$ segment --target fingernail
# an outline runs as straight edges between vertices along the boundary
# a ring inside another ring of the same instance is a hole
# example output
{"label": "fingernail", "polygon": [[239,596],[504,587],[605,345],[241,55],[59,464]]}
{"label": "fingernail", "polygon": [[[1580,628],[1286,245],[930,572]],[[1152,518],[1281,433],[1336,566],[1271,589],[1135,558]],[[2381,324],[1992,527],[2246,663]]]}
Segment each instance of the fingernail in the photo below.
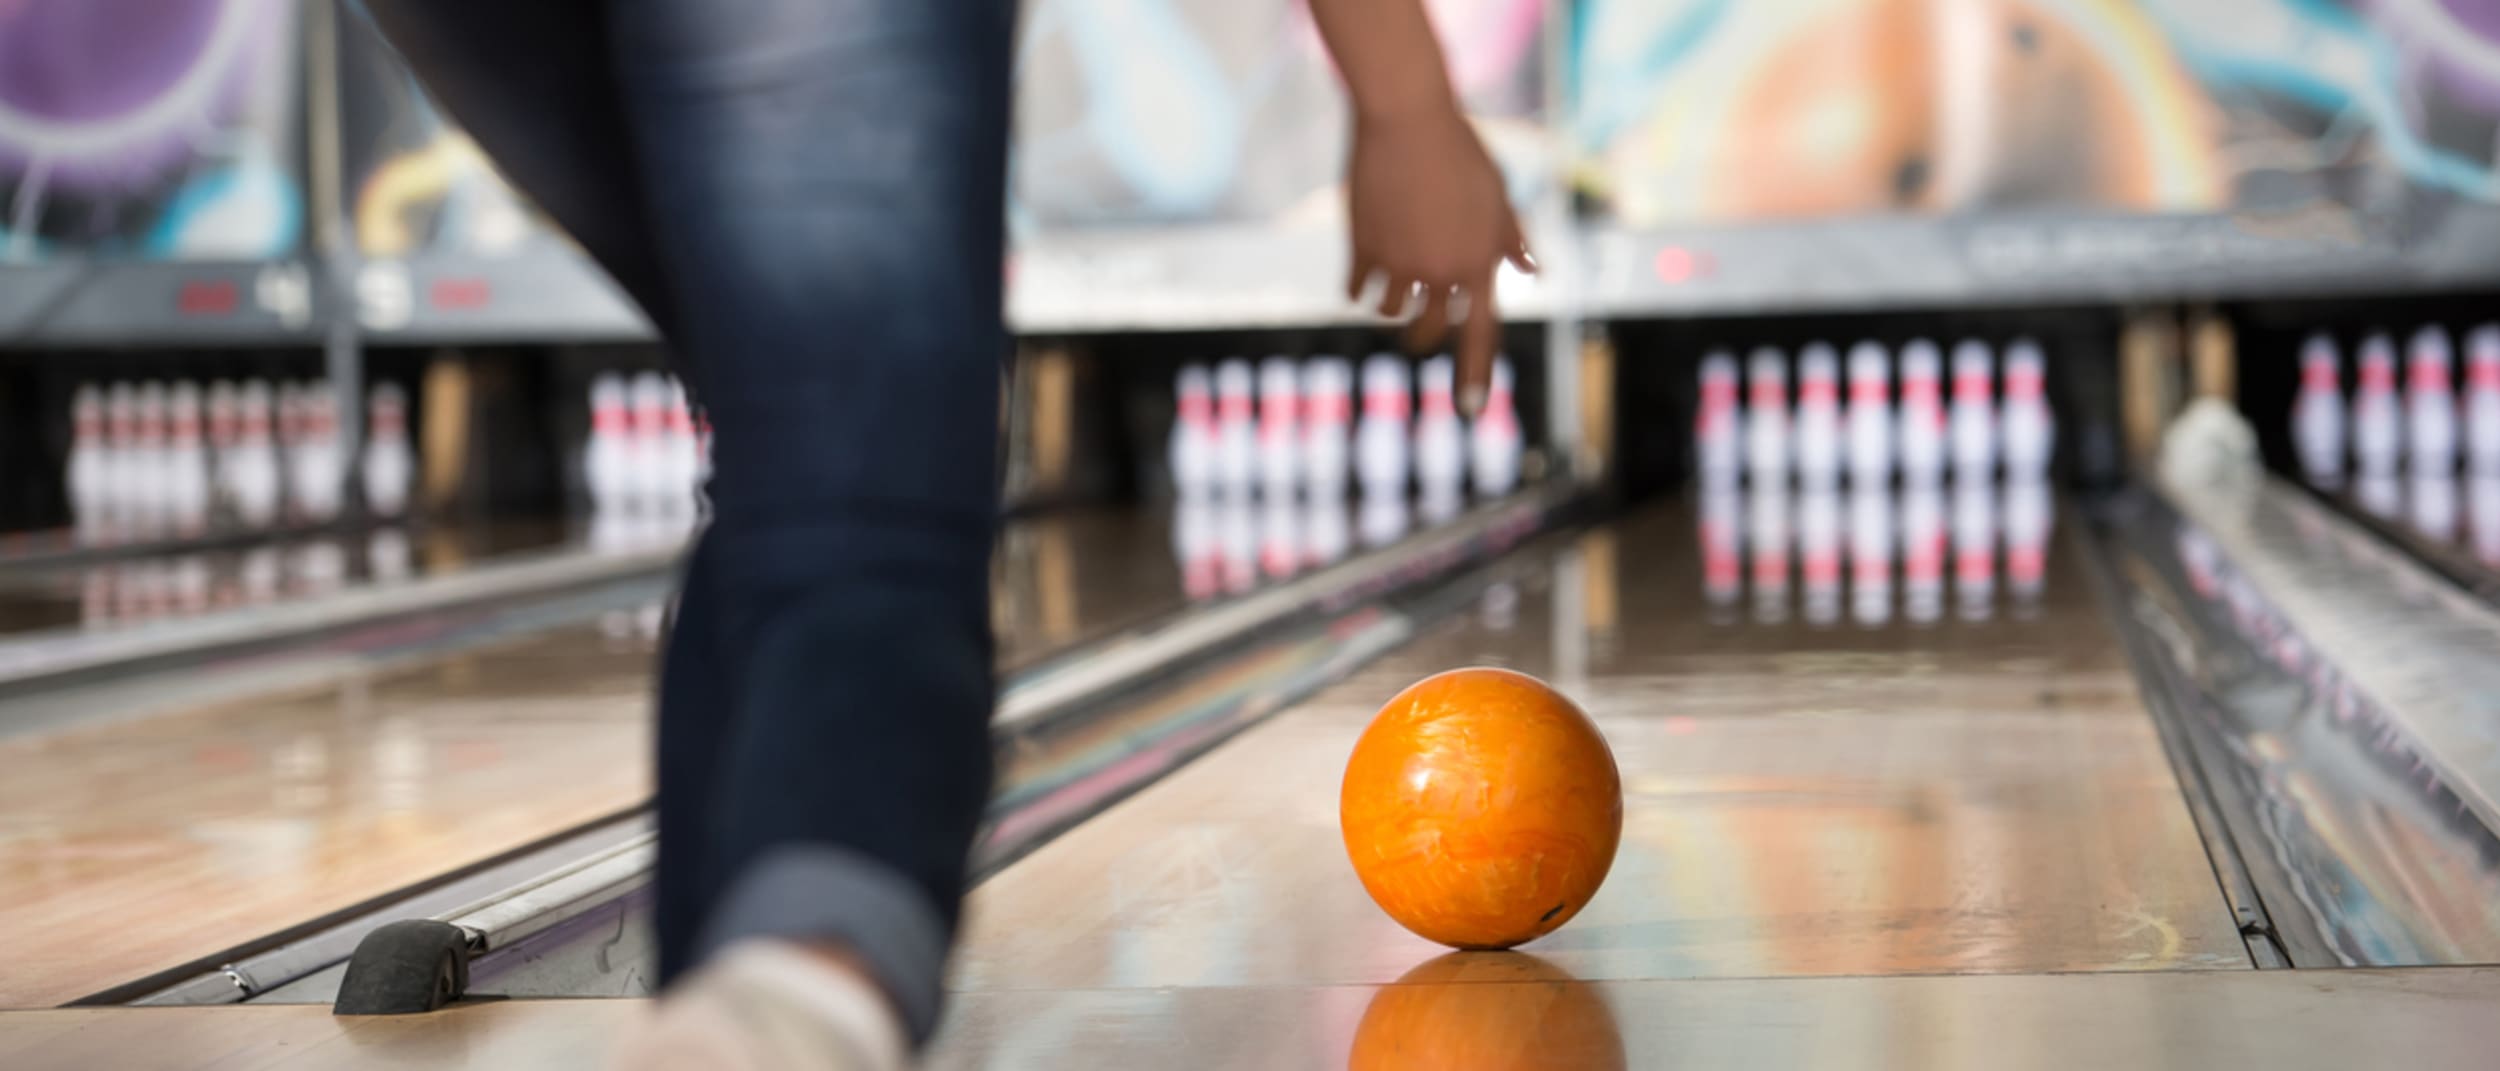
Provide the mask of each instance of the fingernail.
{"label": "fingernail", "polygon": [[1458,400],[1458,406],[1462,415],[1472,418],[1478,415],[1484,407],[1487,394],[1485,387],[1478,385],[1469,385],[1461,390]]}

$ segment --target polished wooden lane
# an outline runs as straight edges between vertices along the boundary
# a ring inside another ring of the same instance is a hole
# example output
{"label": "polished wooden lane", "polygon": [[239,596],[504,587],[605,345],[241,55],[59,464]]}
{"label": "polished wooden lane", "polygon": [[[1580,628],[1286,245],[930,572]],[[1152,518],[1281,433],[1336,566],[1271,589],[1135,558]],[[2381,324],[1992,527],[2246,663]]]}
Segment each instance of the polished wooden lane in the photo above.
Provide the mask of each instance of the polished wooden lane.
{"label": "polished wooden lane", "polygon": [[935,1068],[1189,1068],[1193,1071],[1503,1068],[1603,1071],[1628,1068],[2165,1071],[2247,1068],[2296,1071],[2383,1067],[2420,1071],[2488,1068],[2500,1040],[2500,968],[1582,981],[1524,954],[1476,953],[1424,964],[1409,981],[1383,986],[1262,986],[1066,991],[991,991],[961,995],[927,1066]]}
{"label": "polished wooden lane", "polygon": [[554,521],[508,521],[467,525],[383,526],[364,531],[293,534],[184,549],[159,550],[26,568],[0,568],[0,638],[12,639],[63,629],[124,629],[229,610],[325,596],[351,586],[447,574],[481,564],[581,543],[581,535]]}
{"label": "polished wooden lane", "polygon": [[[648,680],[661,609],[655,605],[545,635],[379,670],[355,663],[312,684],[236,697],[183,696],[181,674],[131,684],[155,713],[90,720],[18,733],[0,736],[0,932],[9,933],[10,962],[0,969],[0,1008],[72,1000],[329,913],[638,804],[648,797]],[[1002,540],[998,584],[1001,657],[1009,666],[1132,624],[1183,604],[1167,519],[1151,512],[1098,512],[1019,519]],[[468,543],[453,539],[426,553],[427,568],[453,569]],[[0,706],[0,724],[21,712]]]}
{"label": "polished wooden lane", "polygon": [[649,639],[584,627],[287,695],[231,701],[159,716],[0,742],[0,932],[8,933],[9,965],[0,971],[0,1006],[44,1005],[70,1000],[311,919],[637,804],[647,796]]}
{"label": "polished wooden lane", "polygon": [[[2234,1066],[2303,1071],[2395,1066],[2411,1071],[2481,1071],[2500,1044],[2500,968],[2479,968],[1611,981],[1583,981],[1525,954],[1460,954],[1425,963],[1395,985],[980,992],[960,995],[926,1064],[934,1068],[1190,1068],[1194,1071],[1447,1070],[1453,1068],[1727,1068],[2042,1071],[2203,1071]],[[426,1016],[337,1018],[320,1005],[0,1012],[0,1065],[16,1071],[307,1071],[411,1068],[450,1071],[597,1067],[648,1008],[634,999],[473,1003]]]}
{"label": "polished wooden lane", "polygon": [[1344,757],[1377,704],[1413,678],[1454,665],[1495,662],[1542,674],[1584,701],[1616,747],[1627,790],[1626,841],[1608,883],[1573,923],[1528,947],[1557,967],[1587,980],[2247,967],[2249,961],[2130,676],[2069,547],[2053,549],[2043,588],[1919,626],[1814,626],[1795,610],[1714,622],[1705,605],[1693,520],[1667,509],[1597,532],[1554,560],[1538,584],[1490,592],[1479,611],[1224,747],[1005,870],[973,895],[956,985],[973,999],[990,992],[1388,983],[1439,950],[1400,929],[1366,900],[1343,855],[1334,812]]}
{"label": "polished wooden lane", "polygon": [[1051,654],[1185,607],[1181,565],[1174,556],[1171,520],[1159,510],[1086,508],[1020,517],[1001,530],[993,575],[993,623],[998,636],[1000,666],[1008,671],[1025,666]]}
{"label": "polished wooden lane", "polygon": [[227,1007],[66,1009],[0,1012],[0,1066],[17,1071],[240,1071],[387,1068],[422,1068],[439,1071],[598,1068],[615,1040],[645,1011],[645,1002],[622,999],[467,1004],[422,1017],[333,1017],[325,1005],[243,1005]]}

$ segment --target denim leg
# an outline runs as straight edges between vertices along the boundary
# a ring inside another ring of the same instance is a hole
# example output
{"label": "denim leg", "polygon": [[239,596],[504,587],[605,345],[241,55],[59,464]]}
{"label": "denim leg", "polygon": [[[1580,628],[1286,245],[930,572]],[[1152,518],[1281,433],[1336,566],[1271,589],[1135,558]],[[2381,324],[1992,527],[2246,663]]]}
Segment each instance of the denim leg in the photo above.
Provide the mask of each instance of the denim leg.
{"label": "denim leg", "polygon": [[[611,38],[649,201],[645,211],[678,316],[677,339],[714,427],[713,517],[683,594],[727,690],[710,696],[663,690],[662,746],[708,738],[721,750],[708,775],[702,857],[665,853],[663,867],[690,866],[702,927],[692,934],[661,918],[668,965],[682,968],[728,940],[761,935],[841,939],[871,963],[921,1037],[933,1026],[972,836],[987,798],[993,685],[987,583],[994,522],[1007,92],[1012,6],[999,0],[614,0]],[[662,809],[689,808],[663,756]]]}
{"label": "denim leg", "polygon": [[[613,71],[605,0],[540,0],[518,5],[498,0],[366,0],[369,15],[431,93],[496,162],[501,172],[574,236],[667,333],[673,326],[656,243],[649,238],[640,166]],[[661,944],[659,977],[673,978],[685,965],[704,904],[696,882],[712,812],[711,779],[719,766],[724,720],[684,715],[734,698],[737,682],[714,655],[701,555],[689,555],[660,666],[657,706],[681,715],[662,718],[656,738],[660,855],[655,908]]]}

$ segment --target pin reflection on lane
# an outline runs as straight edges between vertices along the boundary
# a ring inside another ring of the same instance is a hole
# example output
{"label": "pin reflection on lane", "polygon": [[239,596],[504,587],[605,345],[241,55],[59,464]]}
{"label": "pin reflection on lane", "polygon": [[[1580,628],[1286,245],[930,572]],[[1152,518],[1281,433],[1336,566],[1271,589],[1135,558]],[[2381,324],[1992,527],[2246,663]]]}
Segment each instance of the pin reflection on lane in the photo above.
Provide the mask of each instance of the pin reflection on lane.
{"label": "pin reflection on lane", "polygon": [[2470,478],[2468,485],[2468,501],[2471,518],[2471,534],[2476,557],[2486,565],[2500,568],[2500,474],[2478,474]]}
{"label": "pin reflection on lane", "polygon": [[1805,619],[1814,626],[1829,626],[1839,621],[1841,601],[1842,562],[1838,491],[1827,483],[1807,486],[1800,495],[1798,524]]}
{"label": "pin reflection on lane", "polygon": [[1917,482],[1900,489],[1864,484],[1844,493],[1824,484],[1793,492],[1782,483],[1755,487],[1730,484],[1704,485],[1697,493],[1702,594],[1715,622],[1733,623],[1730,611],[1750,588],[1754,621],[1776,625],[1788,619],[1792,581],[1800,587],[1802,617],[1810,626],[1830,626],[1842,617],[1845,578],[1847,616],[1862,628],[1881,628],[1893,620],[1897,569],[1901,615],[1915,625],[1933,624],[1944,612],[1949,570],[1956,615],[1964,620],[1983,623],[2002,611],[2023,618],[2037,613],[2054,533],[2054,492],[2044,478],[2037,476],[1954,482],[1950,488]]}
{"label": "pin reflection on lane", "polygon": [[1890,618],[1892,597],[1893,497],[1888,488],[1860,483],[1851,492],[1849,521],[1852,600],[1852,618],[1863,627],[1882,627]]}
{"label": "pin reflection on lane", "polygon": [[1915,624],[1928,624],[1940,617],[1943,598],[1946,544],[1942,491],[1936,484],[1922,481],[1911,484],[1903,493],[1902,542],[1904,553],[1904,614]]}
{"label": "pin reflection on lane", "polygon": [[1955,480],[1953,504],[1953,542],[1955,585],[1960,615],[1966,620],[1983,621],[1989,618],[1995,582],[1996,488],[1983,478],[1975,479],[1964,476]]}
{"label": "pin reflection on lane", "polygon": [[1701,529],[1699,543],[1703,557],[1703,578],[1705,599],[1713,609],[1714,622],[1733,622],[1732,607],[1743,591],[1744,564],[1742,492],[1739,486],[1731,479],[1707,483],[1701,493],[1699,516]]}
{"label": "pin reflection on lane", "polygon": [[2440,475],[2415,474],[2411,480],[2407,496],[2408,506],[2407,521],[2417,531],[2431,540],[2442,543],[2453,542],[2457,535],[2457,486],[2454,478]]}
{"label": "pin reflection on lane", "polygon": [[1751,576],[1755,597],[1755,617],[1768,625],[1786,620],[1789,572],[1791,506],[1785,482],[1775,481],[1747,488],[1747,496],[1750,501],[1746,526],[1752,558]]}
{"label": "pin reflection on lane", "polygon": [[1175,503],[1172,515],[1172,556],[1188,598],[1199,601],[1251,592],[1263,582],[1279,582],[1341,561],[1357,547],[1376,548],[1392,544],[1414,531],[1419,517],[1424,528],[1446,523],[1463,512],[1467,500],[1460,491],[1441,494],[1428,493],[1411,502],[1403,496],[1360,496],[1355,499],[1194,499]]}
{"label": "pin reflection on lane", "polygon": [[380,585],[405,581],[414,571],[408,534],[397,526],[383,526],[362,537],[314,537],[293,544],[265,543],[240,550],[139,557],[86,567],[77,574],[79,628],[90,630],[119,628],[237,608],[268,605],[284,598],[309,598],[333,593],[358,580]]}

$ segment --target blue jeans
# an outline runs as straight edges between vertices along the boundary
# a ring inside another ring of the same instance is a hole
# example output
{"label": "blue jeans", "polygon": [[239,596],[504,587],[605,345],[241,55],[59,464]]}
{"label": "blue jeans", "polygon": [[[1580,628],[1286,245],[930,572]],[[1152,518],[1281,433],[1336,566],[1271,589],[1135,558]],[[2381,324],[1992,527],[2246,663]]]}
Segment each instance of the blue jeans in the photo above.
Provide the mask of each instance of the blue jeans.
{"label": "blue jeans", "polygon": [[726,942],[757,935],[841,940],[871,964],[920,1038],[933,1028],[974,832],[990,786],[988,723],[994,696],[987,592],[996,502],[1004,183],[1013,5],[1005,0],[367,0],[375,19],[437,97],[505,171],[634,295],[670,344],[682,375],[714,426],[713,520],[690,556],[660,674],[658,749],[660,975],[664,984]]}

